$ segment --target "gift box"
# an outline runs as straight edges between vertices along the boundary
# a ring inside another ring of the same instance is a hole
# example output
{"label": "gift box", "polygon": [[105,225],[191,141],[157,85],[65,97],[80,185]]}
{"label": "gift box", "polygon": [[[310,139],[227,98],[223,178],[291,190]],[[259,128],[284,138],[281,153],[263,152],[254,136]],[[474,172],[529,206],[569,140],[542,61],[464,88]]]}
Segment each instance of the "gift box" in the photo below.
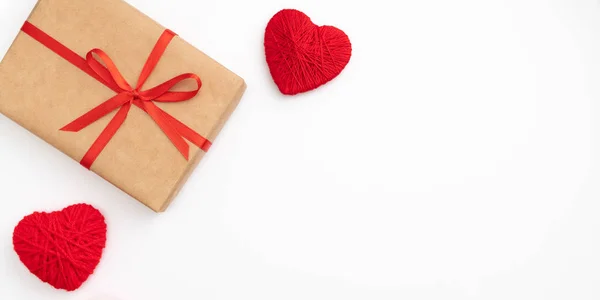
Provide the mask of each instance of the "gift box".
{"label": "gift box", "polygon": [[190,44],[122,0],[39,0],[0,64],[0,112],[26,129],[158,213],[164,211],[177,194],[221,130],[240,100],[247,86],[243,79]]}

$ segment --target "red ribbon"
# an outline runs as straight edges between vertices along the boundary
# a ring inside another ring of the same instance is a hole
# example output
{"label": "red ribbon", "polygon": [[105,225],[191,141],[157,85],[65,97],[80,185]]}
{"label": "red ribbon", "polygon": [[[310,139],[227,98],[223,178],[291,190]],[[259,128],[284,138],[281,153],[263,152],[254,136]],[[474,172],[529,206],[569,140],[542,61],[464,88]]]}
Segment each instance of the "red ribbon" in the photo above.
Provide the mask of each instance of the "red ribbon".
{"label": "red ribbon", "polygon": [[[165,102],[178,102],[188,100],[196,96],[203,84],[197,74],[189,73],[181,74],[153,88],[141,90],[143,85],[157,64],[171,40],[177,35],[168,29],[163,32],[149,56],[138,79],[137,86],[133,89],[120,73],[115,65],[108,55],[99,49],[93,49],[83,58],[30,23],[26,21],[21,30],[51,50],[117,93],[116,95],[91,110],[62,128],[63,131],[77,132],[118,108],[117,112],[110,122],[94,142],[80,162],[85,167],[89,169],[98,156],[124,122],[132,104],[142,109],[151,117],[185,158],[189,160],[189,146],[184,138],[206,151],[210,148],[211,142],[155,105],[152,101]],[[187,79],[192,79],[197,83],[197,88],[191,91],[170,91],[176,84]]]}

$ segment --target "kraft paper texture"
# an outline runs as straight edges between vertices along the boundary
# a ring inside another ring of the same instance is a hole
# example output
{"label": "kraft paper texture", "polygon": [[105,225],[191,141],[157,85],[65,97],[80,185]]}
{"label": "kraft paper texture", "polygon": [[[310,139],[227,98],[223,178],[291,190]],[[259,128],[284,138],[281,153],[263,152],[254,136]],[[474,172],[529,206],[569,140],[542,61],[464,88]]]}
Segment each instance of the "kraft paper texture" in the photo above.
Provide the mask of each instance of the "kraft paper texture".
{"label": "kraft paper texture", "polygon": [[[113,96],[114,92],[21,31],[0,64],[0,112],[78,162],[111,119],[116,111],[78,132],[64,132],[59,129]],[[134,86],[148,55],[165,28],[122,0],[40,0],[27,20],[84,58],[90,49],[98,48],[107,53],[130,84]],[[190,142],[189,162],[180,154],[167,137],[145,112],[133,105],[125,122],[93,164],[91,170],[156,212],[164,211],[183,185],[205,153]],[[240,100],[246,88],[244,80],[179,37],[175,37],[142,89],[151,88],[179,74],[191,72],[200,76],[203,84],[197,96],[188,101],[173,103],[156,103],[159,107],[203,136],[213,142]],[[184,81],[176,90],[194,89],[195,85],[192,81]]]}

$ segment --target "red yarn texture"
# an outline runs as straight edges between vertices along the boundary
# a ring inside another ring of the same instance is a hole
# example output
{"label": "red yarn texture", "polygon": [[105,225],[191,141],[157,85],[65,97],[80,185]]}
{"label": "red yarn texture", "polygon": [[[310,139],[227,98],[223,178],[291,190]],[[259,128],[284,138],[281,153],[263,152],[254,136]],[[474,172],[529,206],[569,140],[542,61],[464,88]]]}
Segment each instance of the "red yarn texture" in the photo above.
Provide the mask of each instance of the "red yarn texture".
{"label": "red yarn texture", "polygon": [[316,26],[307,15],[295,9],[283,9],[273,16],[266,27],[264,43],[267,63],[274,81],[282,94],[293,95],[315,89],[337,77],[349,62],[353,50],[348,36],[341,30],[332,26]]}
{"label": "red yarn texture", "polygon": [[87,204],[75,204],[60,211],[48,213],[44,212],[36,212],[23,218],[14,229],[13,236],[13,242],[14,248],[23,264],[42,281],[47,283],[58,289],[63,289],[69,291],[75,290],[81,286],[93,272],[100,260],[106,241],[106,225],[104,217],[97,209]]}

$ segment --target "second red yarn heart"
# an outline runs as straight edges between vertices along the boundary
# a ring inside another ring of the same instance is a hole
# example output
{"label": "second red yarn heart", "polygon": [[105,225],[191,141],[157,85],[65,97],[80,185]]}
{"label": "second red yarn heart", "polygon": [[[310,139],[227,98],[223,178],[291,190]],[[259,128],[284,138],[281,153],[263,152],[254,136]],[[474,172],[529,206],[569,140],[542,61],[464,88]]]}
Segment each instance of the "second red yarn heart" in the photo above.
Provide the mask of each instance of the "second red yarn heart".
{"label": "second red yarn heart", "polygon": [[266,26],[264,44],[267,63],[274,81],[282,93],[288,95],[293,95],[315,89],[320,86],[330,81],[339,75],[349,62],[352,52],[352,47],[348,36],[341,30],[332,26],[316,26],[307,15],[295,9],[283,9],[273,16]]}
{"label": "second red yarn heart", "polygon": [[49,213],[43,212],[35,212],[23,218],[14,229],[13,236],[13,246],[21,261],[29,270],[41,280],[58,289],[72,291],[80,287],[93,272],[100,260],[106,241],[106,234],[107,228],[104,217],[97,209],[87,204],[76,204],[59,211]]}

